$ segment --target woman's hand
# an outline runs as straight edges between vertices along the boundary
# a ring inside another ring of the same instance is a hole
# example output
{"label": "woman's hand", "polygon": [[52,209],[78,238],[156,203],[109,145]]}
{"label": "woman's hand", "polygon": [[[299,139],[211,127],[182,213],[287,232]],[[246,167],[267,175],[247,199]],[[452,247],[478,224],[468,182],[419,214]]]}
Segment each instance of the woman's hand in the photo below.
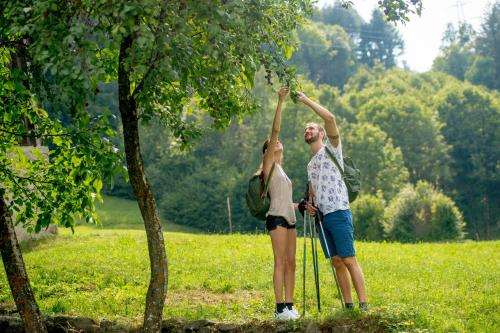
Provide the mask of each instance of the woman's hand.
{"label": "woman's hand", "polygon": [[278,96],[279,94],[279,99],[280,101],[284,101],[285,97],[288,95],[289,89],[288,87],[282,87],[279,91]]}

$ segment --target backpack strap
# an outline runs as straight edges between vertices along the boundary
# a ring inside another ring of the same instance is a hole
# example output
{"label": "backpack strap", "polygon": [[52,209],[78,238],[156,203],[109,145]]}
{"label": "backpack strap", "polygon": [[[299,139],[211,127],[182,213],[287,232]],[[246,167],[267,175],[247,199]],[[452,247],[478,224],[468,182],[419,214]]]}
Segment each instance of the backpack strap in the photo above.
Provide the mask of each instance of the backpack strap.
{"label": "backpack strap", "polygon": [[261,196],[261,198],[262,198],[266,197],[269,189],[269,185],[271,178],[272,175],[275,167],[275,163],[274,161],[272,166],[266,182],[265,183],[265,184],[264,190]]}
{"label": "backpack strap", "polygon": [[327,146],[325,146],[325,150],[336,166],[339,170],[343,178],[345,177],[344,172],[333,153],[331,152]]}

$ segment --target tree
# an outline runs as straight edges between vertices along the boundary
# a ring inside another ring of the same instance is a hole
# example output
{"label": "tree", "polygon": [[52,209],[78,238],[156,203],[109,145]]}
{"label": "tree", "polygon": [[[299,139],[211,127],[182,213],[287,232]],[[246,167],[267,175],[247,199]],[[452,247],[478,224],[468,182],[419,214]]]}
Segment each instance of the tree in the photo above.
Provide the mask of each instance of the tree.
{"label": "tree", "polygon": [[359,47],[359,61],[371,67],[377,62],[379,62],[387,68],[396,66],[396,58],[403,52],[404,46],[404,41],[395,27],[386,22],[382,13],[378,10],[373,10],[370,22],[362,25],[361,29]]}
{"label": "tree", "polygon": [[412,182],[425,179],[435,184],[446,184],[451,178],[449,148],[441,132],[443,125],[426,94],[430,89],[426,83],[420,81],[416,75],[395,69],[386,72],[379,66],[370,71],[361,71],[350,80],[343,98],[348,101],[352,109],[356,111],[356,119],[360,122],[368,122],[377,126],[391,137],[394,146],[400,148]]}
{"label": "tree", "polygon": [[448,73],[462,80],[467,80],[476,84],[480,84],[492,89],[498,89],[500,86],[500,52],[498,46],[500,42],[500,2],[496,1],[490,8],[483,18],[480,31],[476,33],[470,24],[464,23],[459,24],[457,29],[450,23],[443,37],[442,48],[442,54],[434,60],[433,69]]}
{"label": "tree", "polygon": [[326,24],[331,25],[338,25],[342,27],[352,38],[358,37],[360,32],[361,27],[364,22],[362,18],[357,11],[353,8],[348,9],[344,7],[340,1],[336,1],[333,5],[326,6],[321,9],[318,16],[313,18],[316,21],[320,21]]}
{"label": "tree", "polygon": [[354,51],[354,47],[348,35],[341,27],[310,22],[301,27],[297,32],[300,46],[292,58],[292,64],[298,67],[300,73],[307,75],[312,80],[317,83],[323,83],[335,86],[341,88],[354,72],[356,68],[356,60]]}
{"label": "tree", "polygon": [[495,72],[491,70],[495,67],[494,59],[488,57],[484,57],[480,55],[476,55],[465,73],[465,80],[477,85],[483,85],[489,88],[494,89],[496,83]]}
{"label": "tree", "polygon": [[408,181],[408,171],[404,165],[403,156],[400,149],[393,146],[391,138],[378,127],[367,123],[359,123],[348,127],[345,132],[344,138],[345,150],[346,154],[353,158],[361,172],[362,178],[362,193],[374,195],[380,192],[382,198],[388,201],[393,198]]}
{"label": "tree", "polygon": [[[35,64],[43,68],[43,74],[52,78],[51,82],[34,82],[39,90],[51,88],[57,91],[62,103],[71,108],[76,118],[87,113],[85,101],[95,98],[100,84],[117,80],[120,117],[123,128],[125,154],[129,177],[145,223],[150,261],[151,277],[146,300],[144,327],[145,332],[158,332],[161,327],[162,312],[168,284],[167,259],[156,202],[144,169],[139,138],[139,122],[158,120],[169,128],[172,134],[187,145],[200,135],[200,130],[186,119],[187,105],[193,102],[213,118],[213,128],[223,128],[234,118],[256,109],[256,103],[250,93],[255,72],[262,65],[269,74],[274,73],[284,82],[291,79],[285,63],[286,56],[291,56],[290,33],[309,10],[308,1],[289,1],[285,2],[265,1],[258,2],[224,1],[213,2],[183,1],[166,2],[157,0],[120,2],[102,0],[82,3],[42,0],[28,1],[21,6],[16,2],[8,2],[7,18],[11,19],[11,34],[27,34],[33,42],[28,49]],[[47,93],[47,100],[53,97]]]}
{"label": "tree", "polygon": [[487,80],[485,85],[492,89],[500,89],[500,11],[500,1],[497,0],[491,5],[490,10],[483,19],[481,30],[477,39],[476,44],[478,51],[478,53],[488,60],[493,66],[489,68],[492,73],[494,83],[489,85]]}
{"label": "tree", "polygon": [[500,180],[498,172],[498,163],[500,140],[498,129],[500,125],[500,104],[498,95],[467,83],[460,85],[456,83],[442,90],[438,96],[438,101],[436,107],[440,116],[447,125],[443,130],[443,134],[447,142],[452,146],[451,154],[456,172],[449,186],[455,191],[455,199],[462,209],[468,222],[469,233],[476,238],[493,238],[498,236],[499,232],[498,220],[500,196]]}
{"label": "tree", "polygon": [[[71,228],[75,225],[75,213],[89,222],[96,221],[95,211],[93,202],[97,198],[102,200],[99,193],[102,187],[102,178],[110,176],[119,166],[115,150],[108,138],[113,135],[113,131],[107,127],[107,116],[103,114],[90,114],[80,120],[86,120],[86,128],[78,127],[63,127],[58,119],[51,118],[47,112],[40,107],[41,103],[39,99],[33,97],[30,90],[30,77],[37,74],[28,60],[25,41],[7,33],[3,25],[0,30],[0,40],[4,46],[0,49],[0,137],[1,142],[0,149],[0,249],[5,270],[15,302],[27,332],[47,332],[31,288],[13,225],[20,224],[30,232],[38,232],[52,224],[58,223]],[[35,137],[34,146],[29,149],[18,146],[26,137]],[[41,140],[51,147],[46,155],[36,143]]]}
{"label": "tree", "polygon": [[471,25],[466,23],[460,23],[457,30],[450,22],[447,27],[442,40],[442,45],[441,49],[444,55],[438,57],[434,60],[433,67],[434,70],[445,72],[456,77],[461,80],[464,80],[467,70],[473,61],[475,56],[474,51],[474,45],[475,32]]}
{"label": "tree", "polygon": [[[383,12],[387,20],[387,21],[400,22],[405,22],[409,21],[408,15],[413,14],[420,15],[423,9],[422,0],[378,0],[378,6],[379,10]],[[341,4],[344,8],[348,9],[352,7],[354,1],[348,0],[341,0]]]}
{"label": "tree", "polygon": [[353,202],[351,206],[355,217],[353,222],[355,234],[357,239],[371,241],[383,241],[385,236],[384,231],[384,225],[383,220],[384,216],[385,202],[380,192],[377,193],[373,193],[363,194]]}
{"label": "tree", "polygon": [[389,204],[384,213],[385,231],[389,239],[404,242],[433,241],[454,240],[463,239],[465,223],[460,212],[453,201],[427,182],[419,181],[415,187],[408,185],[402,189],[400,193]]}

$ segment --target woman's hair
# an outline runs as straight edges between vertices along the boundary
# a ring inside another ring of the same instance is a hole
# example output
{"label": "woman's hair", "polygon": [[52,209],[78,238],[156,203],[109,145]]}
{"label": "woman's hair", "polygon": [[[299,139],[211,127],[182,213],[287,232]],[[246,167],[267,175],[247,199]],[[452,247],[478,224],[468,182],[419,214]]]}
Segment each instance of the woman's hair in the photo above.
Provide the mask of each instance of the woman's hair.
{"label": "woman's hair", "polygon": [[[264,155],[269,145],[270,141],[270,139],[269,138],[265,140],[262,147],[262,154]],[[260,174],[260,176],[263,172],[263,162],[261,162],[258,169],[257,170],[255,174]],[[283,156],[281,156],[280,163],[278,164],[283,164]]]}
{"label": "woman's hair", "polygon": [[269,137],[268,139],[266,139],[262,147],[262,154],[264,154],[267,149],[270,142],[270,141]]}

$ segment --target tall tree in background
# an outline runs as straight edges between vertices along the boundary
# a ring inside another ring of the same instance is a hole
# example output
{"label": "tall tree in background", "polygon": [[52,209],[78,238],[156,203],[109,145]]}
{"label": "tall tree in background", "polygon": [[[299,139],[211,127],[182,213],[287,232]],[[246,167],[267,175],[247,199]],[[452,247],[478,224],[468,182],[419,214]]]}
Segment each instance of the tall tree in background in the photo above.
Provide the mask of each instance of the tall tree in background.
{"label": "tall tree in background", "polygon": [[466,23],[460,23],[457,29],[453,24],[449,23],[442,39],[441,51],[443,54],[434,59],[433,68],[435,70],[444,72],[454,76],[460,80],[464,80],[469,67],[475,58],[474,49],[475,32],[471,25]]}
{"label": "tall tree in background", "polygon": [[317,83],[324,83],[341,88],[353,74],[356,68],[356,60],[354,50],[354,46],[349,36],[341,27],[322,24],[320,23],[311,22],[302,26],[297,32],[300,46],[292,58],[292,64],[296,66],[300,72],[308,75],[310,79]]}
{"label": "tall tree in background", "polygon": [[360,33],[361,28],[364,23],[362,18],[357,11],[353,8],[348,9],[343,6],[341,2],[337,0],[333,5],[326,6],[322,8],[317,16],[313,17],[313,21],[320,21],[326,24],[331,25],[339,25],[349,34],[351,38],[358,38]]}
{"label": "tall tree in background", "polygon": [[356,119],[361,122],[368,122],[377,126],[390,136],[394,145],[400,148],[412,182],[424,179],[438,185],[446,184],[451,176],[449,151],[450,147],[445,141],[441,131],[443,124],[433,106],[424,104],[429,95],[419,92],[427,89],[420,83],[413,84],[415,77],[399,69],[386,70],[380,65],[370,70],[361,70],[351,79],[346,87],[346,93],[343,97],[350,102],[351,107],[356,111]]}
{"label": "tall tree in background", "polygon": [[[483,57],[482,64],[487,63],[491,66],[489,70],[492,74],[490,80],[485,79],[486,84],[485,85],[492,89],[500,89],[500,1],[497,0],[491,7],[490,11],[485,15],[477,41],[477,45],[478,53]],[[482,67],[487,70],[486,66]],[[478,71],[479,74],[482,71]]]}
{"label": "tall tree in background", "polygon": [[452,147],[451,152],[456,173],[453,179],[451,187],[456,193],[456,200],[463,209],[471,236],[477,239],[490,239],[498,236],[500,232],[498,217],[500,213],[500,178],[499,174],[500,142],[500,103],[498,97],[483,89],[466,84],[460,86],[453,84],[440,92],[437,107],[440,116],[448,126],[443,128],[443,133],[447,141]]}
{"label": "tall tree in background", "polygon": [[378,10],[373,10],[370,22],[362,25],[361,29],[359,47],[359,62],[372,66],[377,62],[379,62],[387,68],[396,66],[396,58],[404,51],[404,41],[396,28],[384,19],[384,15]]}
{"label": "tall tree in background", "polygon": [[451,23],[449,24],[443,38],[441,50],[442,54],[434,60],[433,69],[450,74],[461,80],[466,80],[479,85],[483,85],[491,89],[500,89],[500,83],[500,37],[500,2],[496,1],[488,10],[483,18],[480,32],[475,32],[471,25],[466,23],[460,23],[456,29]]}
{"label": "tall tree in background", "polygon": [[404,164],[403,155],[400,148],[394,146],[390,137],[378,127],[368,123],[359,123],[351,125],[345,132],[343,143],[345,146],[344,150],[356,161],[363,161],[358,166],[360,169],[362,177],[362,193],[374,195],[380,190],[383,197],[386,201],[390,201],[397,193],[409,180],[409,176],[408,171]]}

